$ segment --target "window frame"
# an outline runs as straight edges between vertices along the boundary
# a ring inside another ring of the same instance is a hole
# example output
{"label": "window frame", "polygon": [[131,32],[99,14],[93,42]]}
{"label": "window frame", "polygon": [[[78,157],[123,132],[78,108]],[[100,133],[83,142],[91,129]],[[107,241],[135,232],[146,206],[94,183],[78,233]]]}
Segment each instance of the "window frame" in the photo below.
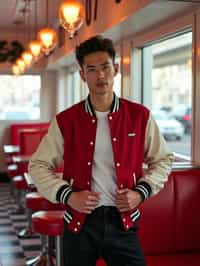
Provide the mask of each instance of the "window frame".
{"label": "window frame", "polygon": [[[200,118],[196,119],[197,115],[196,114],[198,104],[196,95],[197,91],[197,75],[196,71],[197,67],[197,52],[196,48],[198,47],[197,38],[197,34],[199,30],[200,33],[200,27],[198,25],[195,12],[177,17],[172,20],[165,21],[159,25],[161,26],[156,25],[156,27],[144,32],[137,34],[131,41],[132,45],[131,64],[131,98],[143,104],[143,90],[142,92],[143,84],[143,73],[142,75],[143,67],[142,48],[163,40],[168,39],[175,36],[188,31],[192,31],[192,122],[191,145],[191,157],[189,158],[185,156],[181,156],[183,160],[187,160],[186,159],[192,163],[200,163],[200,153],[196,151],[198,146],[200,145],[200,139],[196,138],[197,134],[197,121],[200,127]],[[199,21],[200,19],[200,13],[199,15]],[[200,43],[200,37],[199,39],[199,45]],[[199,85],[200,83],[199,79],[198,81]],[[198,61],[198,66],[200,63]],[[138,67],[136,70],[136,65]]]}

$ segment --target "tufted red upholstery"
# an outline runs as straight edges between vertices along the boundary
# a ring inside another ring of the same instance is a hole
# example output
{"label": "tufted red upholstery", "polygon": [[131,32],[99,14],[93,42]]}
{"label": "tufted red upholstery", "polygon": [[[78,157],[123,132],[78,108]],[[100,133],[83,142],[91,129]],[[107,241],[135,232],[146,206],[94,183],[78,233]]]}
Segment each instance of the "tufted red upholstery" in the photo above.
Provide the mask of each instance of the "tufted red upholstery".
{"label": "tufted red upholstery", "polygon": [[32,222],[33,230],[38,233],[42,235],[55,236],[62,235],[63,233],[64,224],[63,217],[64,211],[60,211],[56,210],[58,211],[41,211],[37,212],[32,215]]}

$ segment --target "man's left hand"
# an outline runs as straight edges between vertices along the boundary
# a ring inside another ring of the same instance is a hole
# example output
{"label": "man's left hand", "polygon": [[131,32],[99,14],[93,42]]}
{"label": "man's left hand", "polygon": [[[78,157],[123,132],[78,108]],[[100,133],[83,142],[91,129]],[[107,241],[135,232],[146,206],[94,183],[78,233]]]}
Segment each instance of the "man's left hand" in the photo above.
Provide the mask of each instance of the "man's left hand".
{"label": "man's left hand", "polygon": [[130,210],[135,208],[142,202],[142,198],[139,192],[131,190],[131,189],[126,188],[124,189],[117,190],[115,201],[117,209],[121,212],[129,211]]}

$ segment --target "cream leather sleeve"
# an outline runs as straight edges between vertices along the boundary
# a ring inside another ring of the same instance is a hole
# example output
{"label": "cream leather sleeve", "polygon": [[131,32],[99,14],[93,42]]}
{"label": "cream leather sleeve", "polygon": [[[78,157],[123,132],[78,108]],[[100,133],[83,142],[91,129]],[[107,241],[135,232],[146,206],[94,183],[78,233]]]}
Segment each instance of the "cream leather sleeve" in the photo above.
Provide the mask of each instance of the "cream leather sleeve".
{"label": "cream leather sleeve", "polygon": [[57,202],[56,197],[57,192],[61,187],[65,185],[70,185],[65,181],[61,177],[55,173],[56,168],[59,166],[63,159],[63,138],[57,123],[56,118],[54,118],[51,123],[47,134],[42,140],[36,152],[32,156],[30,160],[28,170],[40,194],[55,204]]}
{"label": "cream leather sleeve", "polygon": [[145,163],[147,167],[144,171],[144,175],[139,181],[139,182],[143,181],[147,182],[150,186],[152,191],[152,195],[156,194],[164,187],[165,181],[166,183],[171,170],[173,159],[174,161],[174,156],[163,137],[160,133],[158,126],[155,121],[151,113],[148,121],[146,130],[145,149],[145,159],[144,163]]}

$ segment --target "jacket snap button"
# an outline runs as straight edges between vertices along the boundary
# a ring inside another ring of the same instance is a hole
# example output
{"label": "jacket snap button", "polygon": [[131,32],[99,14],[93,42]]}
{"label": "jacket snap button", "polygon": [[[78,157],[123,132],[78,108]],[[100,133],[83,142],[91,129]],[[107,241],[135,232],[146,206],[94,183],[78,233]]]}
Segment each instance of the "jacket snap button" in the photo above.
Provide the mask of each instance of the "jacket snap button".
{"label": "jacket snap button", "polygon": [[91,162],[89,160],[88,165],[91,165]]}
{"label": "jacket snap button", "polygon": [[116,166],[119,167],[120,165],[119,161],[117,164],[116,162]]}

